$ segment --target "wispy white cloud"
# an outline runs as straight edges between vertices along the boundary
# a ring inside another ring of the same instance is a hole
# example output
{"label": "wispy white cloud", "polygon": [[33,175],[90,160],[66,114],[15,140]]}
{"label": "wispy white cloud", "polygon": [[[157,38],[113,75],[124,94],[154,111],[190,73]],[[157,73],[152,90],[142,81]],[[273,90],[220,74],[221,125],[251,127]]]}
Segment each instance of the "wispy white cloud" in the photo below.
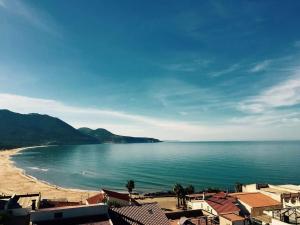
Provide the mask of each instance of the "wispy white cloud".
{"label": "wispy white cloud", "polygon": [[252,113],[261,113],[275,108],[293,106],[300,104],[300,71],[297,71],[295,75],[291,76],[289,79],[271,87],[265,90],[258,95],[251,98],[242,102],[238,105],[238,109],[245,112]]}
{"label": "wispy white cloud", "polygon": [[6,5],[4,0],[0,0],[0,7],[6,8]]}
{"label": "wispy white cloud", "polygon": [[276,128],[276,126],[299,126],[300,124],[300,112],[296,112],[288,110],[284,110],[280,111],[272,110],[274,111],[269,111],[265,113],[261,114],[253,114],[241,117],[235,117],[231,119],[230,120],[231,123],[242,125],[242,124],[246,125],[250,124],[255,125],[265,126],[270,125],[274,127],[272,128]]}
{"label": "wispy white cloud", "polygon": [[289,129],[285,128],[275,129],[272,127],[249,124],[245,122],[239,122],[235,121],[227,124],[218,125],[214,124],[204,126],[198,121],[190,122],[178,120],[168,120],[159,118],[144,116],[118,111],[101,109],[71,106],[55,100],[28,97],[4,93],[0,93],[0,108],[3,108],[22,113],[29,113],[34,112],[56,116],[76,127],[87,126],[92,128],[103,127],[108,129],[114,132],[126,135],[145,136],[150,136],[159,138],[165,140],[241,140],[268,139],[295,139],[299,138],[300,131],[297,126]]}
{"label": "wispy white cloud", "polygon": [[252,73],[263,71],[269,67],[272,61],[270,60],[265,60],[263,61],[258,63],[253,66],[250,70],[250,72],[254,72]]}
{"label": "wispy white cloud", "polygon": [[239,69],[240,68],[240,64],[236,63],[237,64],[234,64],[222,70],[210,73],[209,75],[212,77],[217,77],[227,74],[231,73]]}
{"label": "wispy white cloud", "polygon": [[165,69],[173,71],[186,72],[193,72],[203,68],[209,65],[212,61],[207,59],[194,59],[196,60],[192,60],[189,62],[184,62],[171,64],[164,66]]}
{"label": "wispy white cloud", "polygon": [[300,40],[294,42],[294,47],[299,48],[300,48]]}
{"label": "wispy white cloud", "polygon": [[58,27],[56,24],[53,20],[51,16],[45,12],[31,6],[27,4],[23,1],[17,0],[0,0],[0,5],[4,10],[13,15],[16,16],[20,17],[26,21],[31,25],[42,31],[46,32],[54,36],[62,38],[61,31],[60,33]]}

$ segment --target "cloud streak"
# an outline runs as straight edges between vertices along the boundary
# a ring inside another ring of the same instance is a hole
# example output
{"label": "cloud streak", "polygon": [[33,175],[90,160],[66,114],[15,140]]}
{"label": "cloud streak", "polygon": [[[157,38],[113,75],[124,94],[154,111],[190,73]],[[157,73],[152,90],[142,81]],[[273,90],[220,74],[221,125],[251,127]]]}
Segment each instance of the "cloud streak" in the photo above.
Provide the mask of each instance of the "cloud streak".
{"label": "cloud streak", "polygon": [[14,0],[0,0],[0,7],[12,15],[20,17],[26,21],[31,25],[42,31],[57,37],[62,37],[60,31],[59,33],[58,28],[57,26],[54,22],[50,15],[37,9],[32,7],[27,4],[24,3],[24,1]]}
{"label": "cloud streak", "polygon": [[266,125],[262,126],[251,123],[251,117],[242,121],[230,121],[230,123],[218,125],[214,124],[203,126],[200,121],[191,122],[176,120],[161,119],[118,111],[102,109],[71,106],[55,100],[29,97],[4,93],[0,93],[0,108],[3,108],[22,113],[30,113],[35,112],[43,114],[47,114],[58,117],[76,127],[87,126],[93,128],[104,127],[116,133],[127,135],[144,136],[150,136],[159,138],[163,140],[226,140],[245,140],[268,139],[282,139],[287,138],[294,139],[299,138],[299,125],[287,130],[285,128],[275,129]]}
{"label": "cloud streak", "polygon": [[257,63],[254,67],[250,69],[250,72],[254,73],[258,72],[263,71],[269,67],[271,63],[271,60],[264,60],[263,62]]}
{"label": "cloud streak", "polygon": [[300,71],[297,71],[295,75],[291,76],[289,79],[269,88],[258,95],[244,101],[239,104],[238,109],[244,112],[251,113],[261,113],[270,110],[282,107],[286,107],[293,106],[300,104]]}

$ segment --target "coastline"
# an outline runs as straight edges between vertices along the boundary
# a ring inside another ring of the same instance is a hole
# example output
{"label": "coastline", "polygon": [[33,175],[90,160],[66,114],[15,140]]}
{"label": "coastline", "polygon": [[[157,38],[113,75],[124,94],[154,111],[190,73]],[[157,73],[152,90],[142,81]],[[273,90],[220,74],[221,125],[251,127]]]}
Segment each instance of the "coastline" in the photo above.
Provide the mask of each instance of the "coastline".
{"label": "coastline", "polygon": [[[38,193],[40,191],[42,198],[62,200],[73,201],[85,201],[85,199],[98,192],[93,191],[88,191],[84,190],[63,188],[37,179],[33,177],[26,174],[25,171],[15,166],[12,160],[11,161],[11,156],[20,153],[18,152],[34,147],[27,147],[23,148],[20,148],[8,150],[0,150],[0,194],[10,195],[15,194]],[[37,147],[43,147],[42,145]]]}

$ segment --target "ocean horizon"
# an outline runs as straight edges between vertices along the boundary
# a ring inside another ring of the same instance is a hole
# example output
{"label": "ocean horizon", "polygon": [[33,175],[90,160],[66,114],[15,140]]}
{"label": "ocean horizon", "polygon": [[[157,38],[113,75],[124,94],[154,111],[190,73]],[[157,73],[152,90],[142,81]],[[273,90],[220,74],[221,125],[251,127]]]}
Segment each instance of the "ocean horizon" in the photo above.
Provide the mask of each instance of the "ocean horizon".
{"label": "ocean horizon", "polygon": [[131,179],[136,182],[136,191],[141,193],[148,192],[170,191],[175,183],[180,183],[184,186],[194,185],[197,191],[207,188],[219,188],[225,190],[233,190],[235,182],[248,183],[270,183],[274,184],[291,183],[296,184],[300,182],[300,172],[297,166],[300,160],[300,141],[202,141],[194,142],[169,141],[158,143],[136,144],[108,144],[86,145],[72,145],[39,147],[27,149],[12,157],[16,166],[23,169],[29,175],[52,184],[67,188],[73,188],[87,190],[98,190],[102,187],[124,192],[127,180]]}

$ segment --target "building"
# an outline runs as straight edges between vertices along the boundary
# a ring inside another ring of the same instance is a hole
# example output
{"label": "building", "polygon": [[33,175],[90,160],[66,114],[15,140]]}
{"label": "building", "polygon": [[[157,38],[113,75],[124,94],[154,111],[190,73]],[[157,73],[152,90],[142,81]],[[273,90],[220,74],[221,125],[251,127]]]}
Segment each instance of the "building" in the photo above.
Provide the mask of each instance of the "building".
{"label": "building", "polygon": [[207,213],[216,216],[218,216],[222,214],[227,214],[231,213],[234,214],[239,215],[240,210],[235,204],[236,199],[230,196],[223,192],[220,192],[207,199],[201,200],[194,200],[188,201],[188,208],[193,209],[201,209]]}
{"label": "building", "polygon": [[162,211],[157,203],[149,203],[147,204],[126,206],[122,207],[114,207],[109,209],[109,215],[111,219],[113,225],[170,225],[170,223],[164,212]]}
{"label": "building", "polygon": [[111,221],[108,214],[108,206],[104,204],[97,204],[93,205],[81,205],[75,206],[59,207],[40,209],[31,212],[30,219],[33,225],[86,225],[112,225]]}
{"label": "building", "polygon": [[93,204],[104,203],[104,202],[110,205],[113,204],[113,205],[122,206],[135,205],[139,205],[139,203],[135,200],[131,198],[130,198],[129,194],[122,193],[116,192],[110,190],[104,189],[102,189],[99,193],[87,199],[86,200],[86,204]]}
{"label": "building", "polygon": [[282,205],[281,202],[277,201],[270,197],[259,192],[253,192],[249,193],[234,193],[230,195],[236,198],[240,208],[241,208],[241,214],[248,216],[252,223],[257,224],[269,224],[273,221],[272,220],[271,216],[267,213],[267,211],[272,210],[282,209]]}
{"label": "building", "polygon": [[4,195],[0,196],[0,214],[2,215],[0,219],[0,224],[13,225],[29,225],[30,221],[30,211],[39,207],[40,196],[39,192],[35,194],[11,195]]}
{"label": "building", "polygon": [[243,185],[242,190],[244,192],[259,192],[272,198],[277,201],[281,202],[283,205],[283,207],[295,207],[300,206],[300,185],[293,185],[289,184],[285,185],[281,185],[263,184],[265,185],[259,184],[250,184],[246,185]]}

